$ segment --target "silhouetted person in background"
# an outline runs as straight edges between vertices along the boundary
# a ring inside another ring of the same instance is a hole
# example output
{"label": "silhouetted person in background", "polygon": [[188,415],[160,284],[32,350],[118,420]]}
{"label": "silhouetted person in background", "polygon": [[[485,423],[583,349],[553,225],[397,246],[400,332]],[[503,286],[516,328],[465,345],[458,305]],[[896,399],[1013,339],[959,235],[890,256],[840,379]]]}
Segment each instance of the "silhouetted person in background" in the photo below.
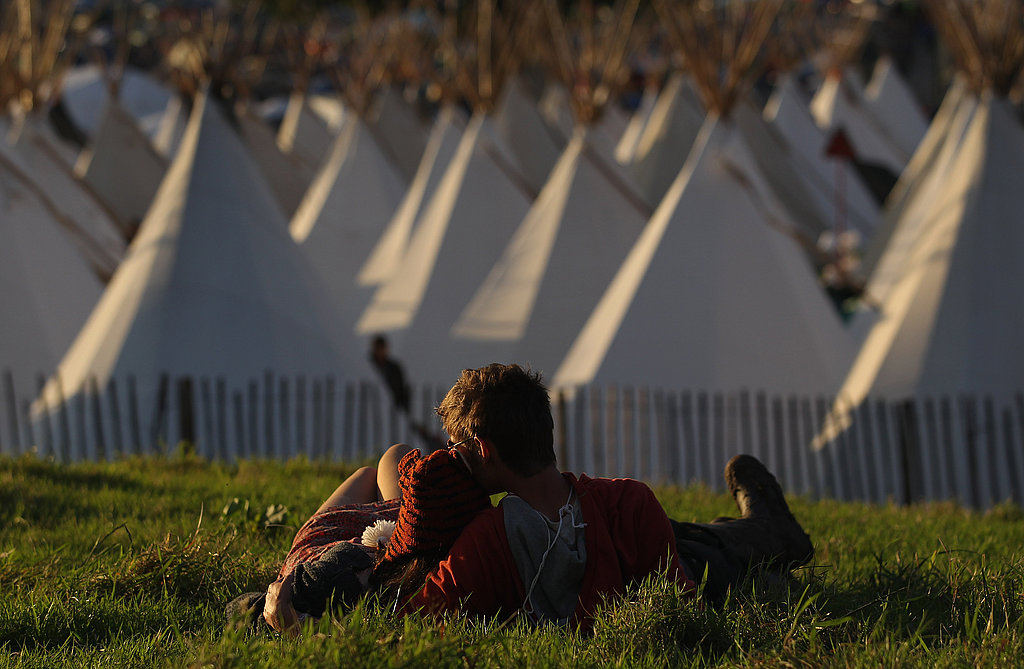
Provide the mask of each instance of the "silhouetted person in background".
{"label": "silhouetted person in background", "polygon": [[403,413],[408,414],[410,403],[410,390],[402,366],[389,355],[389,345],[385,336],[378,334],[373,337],[371,345],[370,358],[373,365],[378,371],[388,387],[394,406]]}

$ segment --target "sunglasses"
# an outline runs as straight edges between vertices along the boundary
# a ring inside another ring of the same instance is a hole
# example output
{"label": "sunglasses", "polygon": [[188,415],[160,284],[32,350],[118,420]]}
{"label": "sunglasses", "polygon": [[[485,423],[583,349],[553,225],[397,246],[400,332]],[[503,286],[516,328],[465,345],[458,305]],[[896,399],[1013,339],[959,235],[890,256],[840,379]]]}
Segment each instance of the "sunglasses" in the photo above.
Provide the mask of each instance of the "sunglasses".
{"label": "sunglasses", "polygon": [[473,436],[458,442],[454,442],[449,438],[446,442],[446,449],[452,449],[465,444],[476,439],[477,437]]}

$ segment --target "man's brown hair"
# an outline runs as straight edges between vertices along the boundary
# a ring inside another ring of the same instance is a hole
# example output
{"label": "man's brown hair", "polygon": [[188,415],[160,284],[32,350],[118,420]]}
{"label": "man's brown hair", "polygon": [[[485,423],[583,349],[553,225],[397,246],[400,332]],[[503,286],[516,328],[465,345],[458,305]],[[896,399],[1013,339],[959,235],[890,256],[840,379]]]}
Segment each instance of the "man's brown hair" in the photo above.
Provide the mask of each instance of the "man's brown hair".
{"label": "man's brown hair", "polygon": [[502,461],[519,476],[532,476],[556,461],[553,446],[553,422],[548,392],[539,374],[515,364],[507,365],[493,363],[488,366],[476,369],[466,369],[436,409],[445,429],[454,440],[459,441],[473,437],[486,439],[494,444]]}

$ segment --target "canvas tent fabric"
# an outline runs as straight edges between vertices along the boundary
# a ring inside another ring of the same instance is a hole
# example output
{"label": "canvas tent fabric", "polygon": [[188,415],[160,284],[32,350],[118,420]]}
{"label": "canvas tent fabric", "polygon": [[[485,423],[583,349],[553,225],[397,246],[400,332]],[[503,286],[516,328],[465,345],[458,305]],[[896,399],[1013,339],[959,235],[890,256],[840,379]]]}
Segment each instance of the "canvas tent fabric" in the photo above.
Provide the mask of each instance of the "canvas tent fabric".
{"label": "canvas tent fabric", "polygon": [[0,142],[0,151],[16,168],[27,176],[44,195],[71,223],[66,227],[76,246],[100,277],[107,277],[114,271],[125,252],[125,242],[112,218],[89,192],[74,178],[71,167],[52,140],[46,138],[51,132],[46,128],[45,119],[29,114],[13,125],[8,136],[10,143]]}
{"label": "canvas tent fabric", "polygon": [[362,354],[338,332],[338,319],[312,269],[288,235],[284,217],[241,143],[215,103],[203,96],[196,100],[182,145],[130,250],[58,368],[58,378],[50,380],[37,406],[40,416],[87,390],[91,382],[103,389],[109,380],[135,379],[141,411],[152,411],[160,374],[224,379],[229,388],[237,388],[269,370],[279,374],[368,375]]}
{"label": "canvas tent fabric", "polygon": [[955,157],[945,173],[940,193],[918,214],[927,218],[918,224],[918,236],[910,252],[894,249],[886,253],[902,253],[904,267],[881,306],[881,311],[842,387],[841,396],[853,407],[869,396],[895,399],[947,395],[973,394],[1006,401],[1020,390],[1024,361],[1015,340],[1024,325],[1024,310],[1019,299],[1019,250],[1024,242],[1024,233],[1015,222],[1024,204],[1024,131],[1009,101],[986,95],[974,112]]}
{"label": "canvas tent fabric", "polygon": [[[838,387],[853,349],[800,249],[765,220],[759,192],[766,191],[740,132],[732,124],[711,115],[707,121],[685,166],[626,258],[554,375],[553,386],[569,388],[587,384],[646,384],[658,388],[688,388],[708,392],[737,392],[741,390],[804,394],[830,393]],[[745,170],[743,180],[736,179],[736,169]]]}
{"label": "canvas tent fabric", "polygon": [[[22,399],[31,398],[37,391],[37,379],[53,371],[83,324],[101,294],[102,285],[34,188],[0,159],[0,300],[0,307],[5,316],[0,323],[0,372],[10,372],[15,395]],[[8,433],[2,443],[8,445],[18,440]]]}
{"label": "canvas tent fabric", "polygon": [[169,99],[165,108],[155,128],[152,138],[153,145],[159,154],[169,159],[173,158],[182,140],[187,123],[189,113],[184,102],[179,96],[175,95]]}
{"label": "canvas tent fabric", "polygon": [[415,176],[427,146],[428,134],[424,129],[424,124],[410,104],[406,102],[398,88],[390,85],[381,89],[365,119],[369,124],[376,139],[381,148],[405,182],[410,182]]}
{"label": "canvas tent fabric", "polygon": [[347,327],[353,328],[356,319],[368,303],[373,291],[358,286],[357,275],[399,204],[406,188],[403,179],[384,156],[363,119],[353,115],[336,138],[331,151],[290,223],[291,235],[301,247],[324,282],[339,311],[346,314]]}
{"label": "canvas tent fabric", "polygon": [[607,180],[587,150],[588,129],[579,125],[545,185],[501,255],[460,316],[452,332],[459,340],[503,342],[510,357],[545,373],[552,374],[643,227],[646,215]]}
{"label": "canvas tent fabric", "polygon": [[[941,188],[944,173],[955,156],[977,104],[977,98],[967,92],[963,78],[958,76],[950,86],[925,136],[921,141],[886,201],[879,227],[870,239],[862,258],[861,271],[865,279],[869,279],[873,274],[881,256],[889,245],[900,221],[920,220],[922,218],[906,212],[916,206],[926,205],[934,195],[934,188]],[[885,291],[877,281],[873,291],[883,300]],[[898,265],[897,256],[892,254],[889,262]]]}
{"label": "canvas tent fabric", "polygon": [[370,304],[357,323],[357,331],[365,336],[382,331],[390,332],[394,350],[403,358],[410,379],[416,382],[442,385],[451,383],[463,368],[487,364],[494,361],[493,348],[488,342],[466,342],[453,340],[451,329],[459,313],[496,260],[517,225],[526,214],[531,201],[492,157],[494,151],[504,151],[490,118],[478,111],[470,120],[440,182],[420,216],[401,262],[400,271],[378,288]]}
{"label": "canvas tent fabric", "polygon": [[871,78],[865,90],[864,98],[865,108],[875,118],[887,137],[891,139],[905,155],[912,155],[927,131],[928,121],[920,106],[890,57],[883,56],[877,61]]}
{"label": "canvas tent fabric", "polygon": [[792,74],[788,72],[779,79],[762,113],[769,126],[782,137],[791,150],[793,164],[805,178],[818,184],[818,190],[832,199],[832,221],[838,216],[837,208],[842,206],[844,227],[859,231],[864,239],[869,239],[879,224],[880,208],[859,177],[854,167],[842,158],[828,156],[826,151],[829,138],[817,125]]}
{"label": "canvas tent fabric", "polygon": [[314,170],[318,169],[331,143],[333,136],[331,129],[325,121],[310,108],[306,95],[299,91],[294,91],[290,97],[277,136],[278,145],[283,152],[294,155],[308,167]]}
{"label": "canvas tent fabric", "polygon": [[657,86],[649,85],[644,87],[639,103],[633,112],[616,145],[613,156],[621,165],[628,165],[634,161],[637,150],[637,146],[647,124],[660,97],[661,90]]}
{"label": "canvas tent fabric", "polygon": [[639,139],[628,171],[648,204],[655,208],[681,169],[703,123],[706,114],[697,92],[686,74],[674,73],[662,90]]}
{"label": "canvas tent fabric", "polygon": [[[101,66],[90,63],[71,68],[63,78],[61,85],[61,97],[72,120],[78,128],[90,137],[96,133],[104,119],[105,109],[110,101],[109,87],[106,74]],[[174,94],[158,81],[143,71],[127,65],[119,78],[117,99],[120,105],[137,123],[150,122],[152,118],[160,117]]]}
{"label": "canvas tent fabric", "polygon": [[88,145],[79,156],[74,168],[75,176],[88,186],[96,196],[113,215],[118,226],[124,234],[131,234],[142,221],[167,169],[167,161],[157,153],[149,140],[136,125],[133,119],[116,100],[109,100],[101,121]]}
{"label": "canvas tent fabric", "polygon": [[499,134],[514,156],[520,172],[533,192],[540,192],[565,145],[565,137],[550,127],[542,116],[536,102],[530,98],[522,81],[514,79],[505,85],[494,117],[494,124]]}
{"label": "canvas tent fabric", "polygon": [[439,112],[432,128],[418,168],[401,201],[360,270],[357,279],[361,286],[377,286],[390,280],[398,270],[416,222],[423,208],[434,192],[459,144],[459,139],[464,128],[460,112],[449,106],[445,106]]}
{"label": "canvas tent fabric", "polygon": [[240,134],[253,160],[269,186],[286,217],[290,218],[297,209],[313,179],[315,169],[307,165],[296,156],[282,151],[277,143],[274,130],[262,118],[258,117],[247,103],[236,107],[236,118]]}
{"label": "canvas tent fabric", "polygon": [[812,100],[810,108],[818,126],[830,133],[837,129],[842,129],[853,146],[857,158],[865,164],[875,165],[885,169],[895,177],[899,175],[912,155],[900,149],[885,134],[878,122],[867,112],[862,93],[863,89],[852,82],[852,78],[847,72],[832,71],[825,79]]}

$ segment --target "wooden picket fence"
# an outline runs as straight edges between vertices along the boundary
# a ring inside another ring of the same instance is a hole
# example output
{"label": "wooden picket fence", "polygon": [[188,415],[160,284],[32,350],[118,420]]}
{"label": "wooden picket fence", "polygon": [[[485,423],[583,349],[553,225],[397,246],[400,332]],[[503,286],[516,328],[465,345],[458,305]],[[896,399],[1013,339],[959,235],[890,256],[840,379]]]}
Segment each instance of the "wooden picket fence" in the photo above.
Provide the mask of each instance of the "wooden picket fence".
{"label": "wooden picket fence", "polygon": [[3,388],[5,419],[0,427],[0,453],[14,455],[28,451],[62,461],[92,460],[170,452],[183,444],[204,458],[228,461],[251,458],[287,459],[293,457],[354,461],[374,458],[395,442],[406,442],[429,448],[432,444],[415,429],[415,425],[425,426],[432,436],[444,440],[433,410],[447,389],[421,388],[414,394],[409,416],[395,410],[386,389],[377,380],[339,381],[334,377],[279,376],[269,371],[241,387],[230,387],[223,378],[161,377],[155,392],[142,393],[132,377],[111,380],[102,388],[91,382],[85,391],[51,407],[33,406],[33,397],[17,397],[8,373]]}
{"label": "wooden picket fence", "polygon": [[[635,387],[589,387],[553,392],[557,454],[561,468],[597,476],[627,476],[658,483],[704,483],[716,490],[724,490],[723,469],[729,458],[741,452],[756,455],[776,474],[786,491],[811,497],[902,504],[928,500],[954,500],[982,509],[1008,499],[1024,504],[1024,393],[1002,403],[988,397],[931,397],[899,402],[868,400],[850,409],[850,426],[822,448],[811,447],[834,403],[834,398],[783,396],[752,392],[720,393]],[[0,392],[0,453],[14,455],[29,452],[63,461],[90,460],[166,452],[185,442],[204,458],[229,461],[243,458],[370,460],[393,443],[406,442],[428,449],[437,445],[414,427],[423,426],[436,439],[445,439],[433,410],[448,388],[417,387],[409,416],[396,411],[385,388],[375,380],[339,380],[333,377],[280,376],[269,372],[241,387],[230,387],[223,379],[162,377],[155,393],[140,394],[132,378],[96,385],[49,410],[31,412],[32,397],[17,396],[10,374],[5,374]]]}
{"label": "wooden picket fence", "polygon": [[834,398],[783,396],[744,392],[729,394],[613,387],[576,389],[571,400],[561,394],[557,403],[560,457],[566,469],[606,476],[627,476],[660,483],[702,482],[719,491],[725,488],[723,469],[731,456],[741,453],[754,454],[774,472],[786,490],[812,497],[900,504],[932,500],[957,500],[968,507],[985,508],[1006,500],[1024,504],[1024,395],[1020,394],[1001,404],[989,397],[923,398],[899,402],[868,399],[850,410],[850,426],[818,449],[811,446],[835,403]]}

